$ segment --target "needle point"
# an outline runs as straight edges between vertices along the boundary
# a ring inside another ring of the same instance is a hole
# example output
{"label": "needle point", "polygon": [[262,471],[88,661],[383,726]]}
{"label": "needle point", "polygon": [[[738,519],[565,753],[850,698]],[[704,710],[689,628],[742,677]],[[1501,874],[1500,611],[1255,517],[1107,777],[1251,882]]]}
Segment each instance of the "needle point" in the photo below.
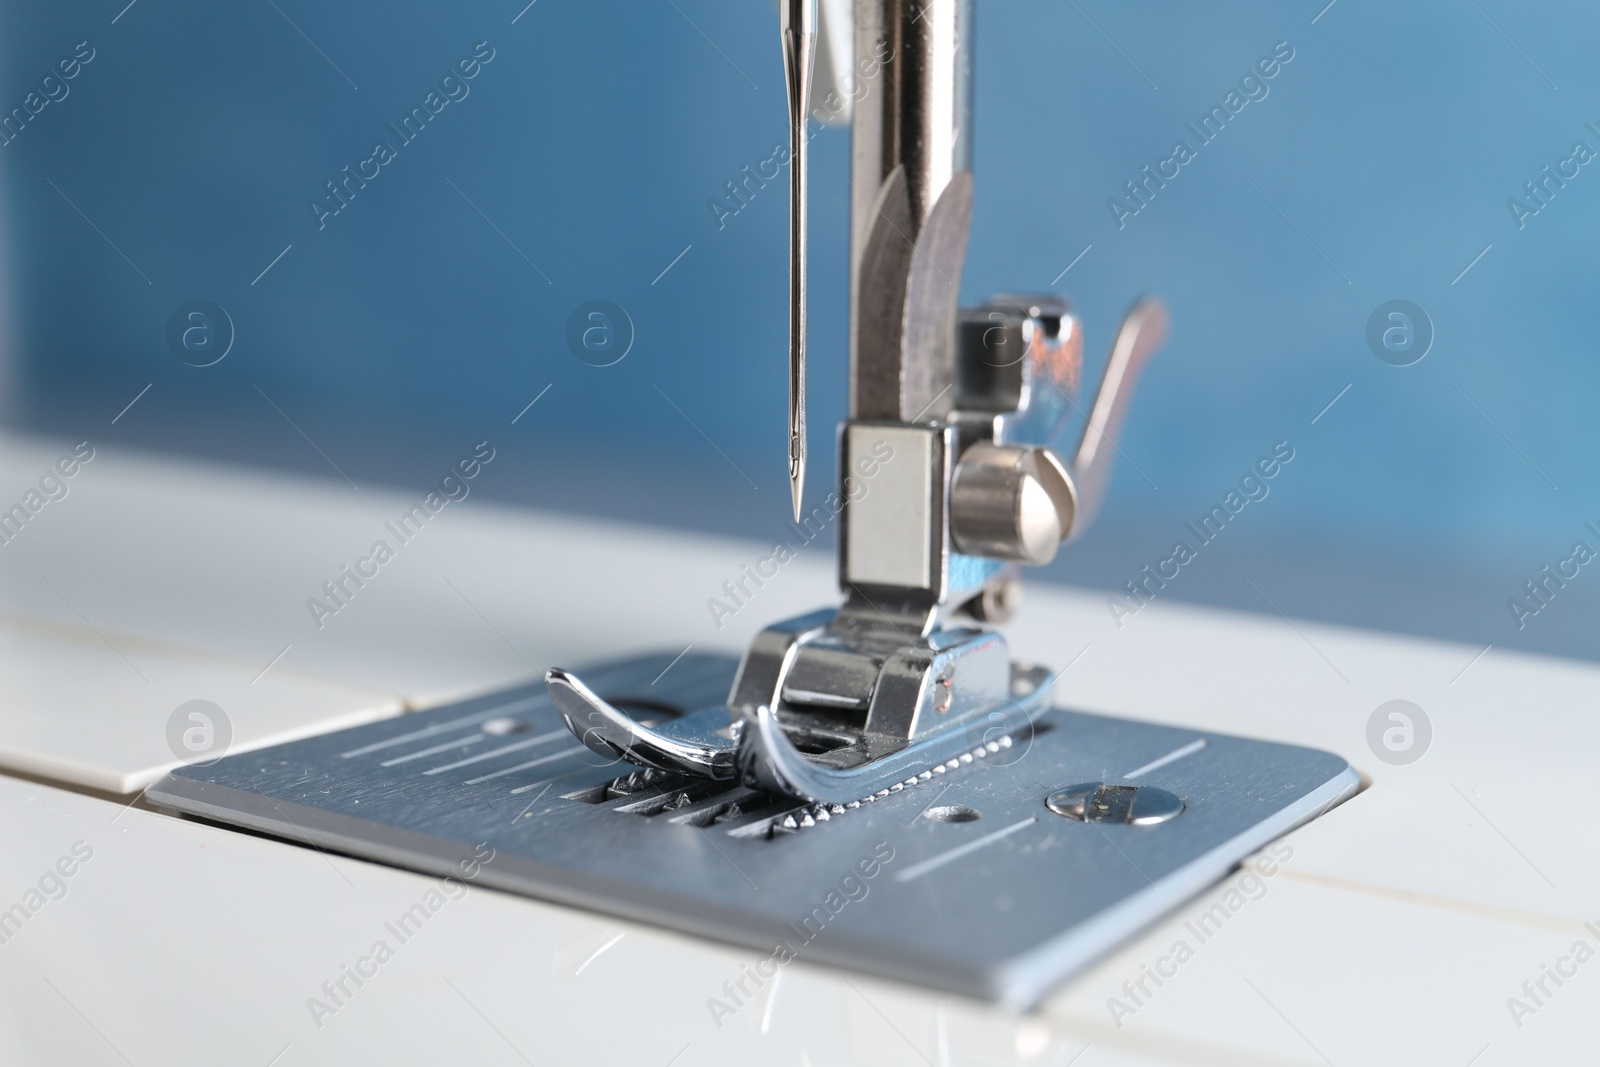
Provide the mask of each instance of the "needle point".
{"label": "needle point", "polygon": [[804,466],[791,467],[790,482],[794,521],[799,523],[801,515],[801,507],[803,492]]}

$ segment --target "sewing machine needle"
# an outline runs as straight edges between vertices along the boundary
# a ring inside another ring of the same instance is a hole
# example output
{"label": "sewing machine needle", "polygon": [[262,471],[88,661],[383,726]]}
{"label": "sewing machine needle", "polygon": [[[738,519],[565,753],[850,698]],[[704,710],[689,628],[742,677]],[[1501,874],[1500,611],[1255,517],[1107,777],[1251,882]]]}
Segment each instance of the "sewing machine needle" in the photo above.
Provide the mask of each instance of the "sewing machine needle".
{"label": "sewing machine needle", "polygon": [[790,178],[790,309],[788,455],[790,487],[795,521],[799,522],[806,460],[805,386],[806,348],[806,243],[807,237],[806,164],[807,139],[806,112],[811,89],[816,37],[816,0],[781,0],[781,26],[791,143]]}

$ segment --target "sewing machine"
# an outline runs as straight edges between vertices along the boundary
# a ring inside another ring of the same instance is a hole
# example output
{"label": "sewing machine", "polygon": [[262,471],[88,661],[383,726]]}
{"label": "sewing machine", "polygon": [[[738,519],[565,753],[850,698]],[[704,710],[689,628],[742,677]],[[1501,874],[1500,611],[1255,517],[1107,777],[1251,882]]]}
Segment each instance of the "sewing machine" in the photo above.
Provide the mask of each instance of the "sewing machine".
{"label": "sewing machine", "polygon": [[[970,0],[868,0],[820,5],[784,0],[779,15],[790,99],[790,472],[795,523],[838,530],[835,561],[608,522],[489,510],[431,526],[496,456],[485,441],[426,496],[339,493],[298,480],[38,439],[10,439],[3,464],[52,502],[9,532],[28,581],[8,577],[2,817],[14,830],[0,895],[0,972],[8,1062],[322,1062],[967,1063],[1524,1062],[1581,1048],[1582,943],[1600,938],[1561,889],[1593,875],[1593,854],[1566,854],[1552,881],[1489,820],[1490,800],[1455,784],[1459,762],[1492,747],[1502,780],[1537,779],[1562,798],[1595,731],[1578,713],[1600,684],[1593,668],[1507,654],[1477,666],[1473,688],[1452,689],[1472,649],[1163,603],[1112,642],[1101,597],[1021,584],[1084,531],[1101,508],[1140,373],[1158,374],[1168,315],[1156,297],[1138,297],[1117,329],[1085,323],[1055,294],[1006,293],[968,309],[957,301],[974,197]],[[851,122],[849,404],[827,502],[804,510],[808,116]],[[251,658],[273,612],[241,559],[316,569],[376,535],[384,545],[340,567],[312,600],[320,643],[293,670]],[[1415,767],[1416,706],[1392,699],[1375,730],[1346,714],[1347,692],[1305,674],[1306,644],[1331,652],[1366,698],[1423,688],[1460,738]],[[1507,1035],[1472,1026],[1510,999],[1521,1051],[1493,1059]],[[598,591],[589,577],[623,555],[649,578]],[[837,107],[842,73],[875,56],[872,89]],[[452,595],[390,558],[450,566]],[[1549,856],[1550,820],[1517,823],[1518,840]],[[1084,389],[1086,332],[1108,349],[1093,390]],[[1498,732],[1509,700],[1529,724],[1516,738]],[[726,612],[684,622],[709,587]],[[1558,729],[1572,742],[1551,753],[1527,742]],[[829,68],[811,85],[816,40]]]}

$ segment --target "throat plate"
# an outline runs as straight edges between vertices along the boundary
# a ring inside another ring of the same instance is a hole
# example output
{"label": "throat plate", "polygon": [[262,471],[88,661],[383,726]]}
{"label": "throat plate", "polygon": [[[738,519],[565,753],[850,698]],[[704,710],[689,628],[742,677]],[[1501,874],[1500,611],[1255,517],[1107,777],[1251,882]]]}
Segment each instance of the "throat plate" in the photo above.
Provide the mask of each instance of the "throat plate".
{"label": "throat plate", "polygon": [[[757,950],[837,966],[1026,1008],[1056,985],[1233,869],[1244,857],[1354,793],[1359,779],[1343,758],[1305,748],[1058,710],[1013,735],[1002,722],[974,730],[971,752],[915,785],[851,806],[803,805],[731,783],[685,778],[607,760],[575,742],[538,681],[526,687],[177,770],[148,790],[151,803],[212,820],[426,873],[446,874],[484,842],[495,850],[475,881],[502,890],[645,921]],[[583,672],[602,696],[647,721],[722,703],[738,663],[731,657],[692,654],[634,659]],[[1052,793],[1103,782],[1102,793],[1149,786],[1182,799],[1182,813],[1156,823],[1064,817],[1046,804]]]}

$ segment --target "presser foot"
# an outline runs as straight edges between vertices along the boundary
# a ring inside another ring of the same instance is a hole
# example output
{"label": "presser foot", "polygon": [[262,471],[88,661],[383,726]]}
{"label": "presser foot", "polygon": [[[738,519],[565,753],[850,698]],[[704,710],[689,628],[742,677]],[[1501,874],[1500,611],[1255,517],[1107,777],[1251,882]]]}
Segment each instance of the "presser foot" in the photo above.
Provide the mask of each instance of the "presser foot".
{"label": "presser foot", "polygon": [[645,725],[605,700],[573,673],[555,668],[545,674],[551,700],[569,730],[589,750],[611,761],[624,760],[645,768],[718,781],[737,781],[748,787],[817,804],[846,805],[887,795],[1010,746],[1045,712],[1056,674],[1047,668],[1011,663],[998,633],[966,629],[938,630],[910,640],[898,627],[869,624],[844,612],[814,614],[777,624],[759,635],[744,658],[727,702],[657,725]]}

